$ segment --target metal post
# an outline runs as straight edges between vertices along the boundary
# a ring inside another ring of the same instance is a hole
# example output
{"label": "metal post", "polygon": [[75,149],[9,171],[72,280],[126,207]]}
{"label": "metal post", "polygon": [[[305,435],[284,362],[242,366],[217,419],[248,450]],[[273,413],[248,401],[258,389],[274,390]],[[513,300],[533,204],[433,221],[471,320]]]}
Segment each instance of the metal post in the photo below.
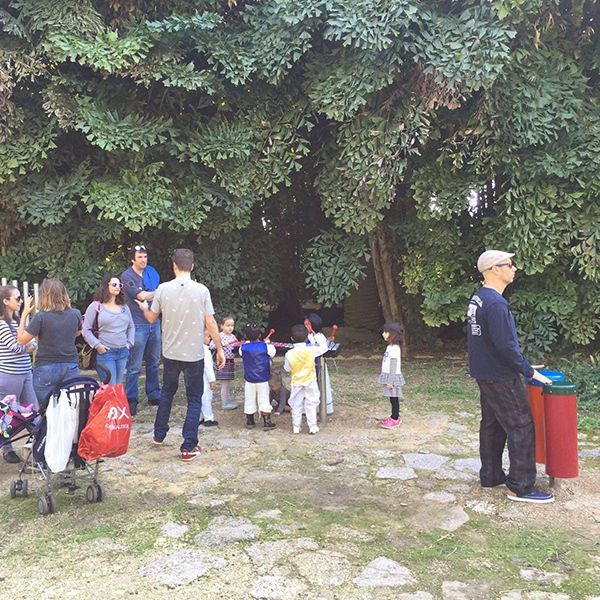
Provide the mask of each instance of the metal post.
{"label": "metal post", "polygon": [[319,360],[320,374],[319,386],[320,398],[320,425],[327,425],[327,400],[326,396],[325,375],[325,360],[323,356],[321,356],[317,359]]}

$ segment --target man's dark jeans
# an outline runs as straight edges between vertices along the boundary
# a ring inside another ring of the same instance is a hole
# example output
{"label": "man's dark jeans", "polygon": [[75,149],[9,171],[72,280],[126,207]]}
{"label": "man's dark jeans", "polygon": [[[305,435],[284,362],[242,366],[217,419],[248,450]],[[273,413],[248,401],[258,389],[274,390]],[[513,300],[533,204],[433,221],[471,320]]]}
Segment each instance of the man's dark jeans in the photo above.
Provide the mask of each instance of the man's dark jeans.
{"label": "man's dark jeans", "polygon": [[[480,399],[482,416],[480,424],[480,454],[482,466],[480,473],[481,486],[490,487],[505,482],[508,488],[519,495],[527,494],[532,491],[536,478],[535,449],[535,437],[533,421],[525,390],[520,378],[503,381],[491,381],[477,380],[481,392]],[[507,440],[510,465],[507,477],[502,468],[502,454]]]}
{"label": "man's dark jeans", "polygon": [[180,372],[183,372],[187,399],[187,411],[182,431],[183,441],[180,450],[193,450],[198,444],[198,431],[202,405],[204,361],[188,362],[174,360],[163,358],[163,383],[154,426],[154,438],[158,441],[163,441],[169,429],[168,424],[174,396],[178,388]]}

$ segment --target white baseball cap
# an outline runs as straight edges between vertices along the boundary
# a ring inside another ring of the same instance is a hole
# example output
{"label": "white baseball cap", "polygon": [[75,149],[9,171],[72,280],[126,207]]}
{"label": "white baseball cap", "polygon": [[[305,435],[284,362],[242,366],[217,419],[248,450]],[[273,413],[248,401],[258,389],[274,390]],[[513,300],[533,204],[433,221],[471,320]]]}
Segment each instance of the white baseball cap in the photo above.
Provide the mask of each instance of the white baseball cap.
{"label": "white baseball cap", "polygon": [[484,272],[501,263],[505,260],[510,258],[514,256],[514,254],[496,250],[489,250],[482,253],[479,257],[477,263],[477,267],[480,272]]}

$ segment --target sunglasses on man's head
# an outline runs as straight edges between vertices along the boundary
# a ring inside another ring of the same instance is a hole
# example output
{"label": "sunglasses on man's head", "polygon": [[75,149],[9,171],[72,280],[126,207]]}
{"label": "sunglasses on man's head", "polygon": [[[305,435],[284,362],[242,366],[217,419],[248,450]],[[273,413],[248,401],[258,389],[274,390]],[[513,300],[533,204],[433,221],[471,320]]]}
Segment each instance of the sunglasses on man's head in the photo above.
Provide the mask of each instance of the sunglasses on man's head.
{"label": "sunglasses on man's head", "polygon": [[114,288],[122,288],[123,286],[124,285],[120,282],[110,282],[110,284],[109,285]]}
{"label": "sunglasses on man's head", "polygon": [[142,251],[146,252],[147,250],[145,246],[143,245],[134,245],[132,249],[136,251]]}

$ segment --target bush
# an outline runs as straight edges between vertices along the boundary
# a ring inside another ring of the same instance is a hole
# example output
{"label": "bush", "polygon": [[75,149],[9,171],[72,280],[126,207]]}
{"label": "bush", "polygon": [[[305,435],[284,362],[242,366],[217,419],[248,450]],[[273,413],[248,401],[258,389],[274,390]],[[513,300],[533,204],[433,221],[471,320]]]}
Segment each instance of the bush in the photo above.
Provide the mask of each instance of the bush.
{"label": "bush", "polygon": [[568,380],[577,384],[578,406],[580,411],[593,412],[600,416],[600,364],[599,356],[593,356],[585,357],[581,355],[575,355],[567,359],[563,359],[559,362],[558,367],[565,375]]}

